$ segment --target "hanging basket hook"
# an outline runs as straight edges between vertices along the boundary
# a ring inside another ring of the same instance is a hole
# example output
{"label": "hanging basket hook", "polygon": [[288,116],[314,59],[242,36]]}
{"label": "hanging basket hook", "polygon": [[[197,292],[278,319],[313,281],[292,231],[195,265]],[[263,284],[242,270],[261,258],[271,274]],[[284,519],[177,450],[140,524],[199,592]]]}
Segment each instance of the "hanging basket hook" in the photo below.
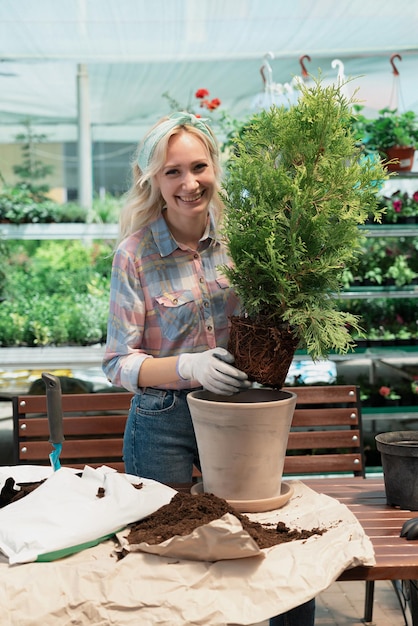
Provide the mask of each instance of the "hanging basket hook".
{"label": "hanging basket hook", "polygon": [[390,59],[390,63],[393,69],[393,73],[395,76],[399,76],[399,72],[396,66],[395,65],[395,59],[397,59],[402,62],[402,58],[400,54],[396,53],[395,53],[391,55]]}
{"label": "hanging basket hook", "polygon": [[309,62],[311,62],[311,57],[308,55],[304,55],[299,58],[299,62],[301,67],[301,74],[303,78],[307,78],[309,75],[306,69],[304,62],[306,60]]}
{"label": "hanging basket hook", "polygon": [[264,55],[263,60],[263,64],[260,68],[260,73],[262,77],[263,83],[265,87],[271,85],[272,81],[272,69],[268,59],[274,59],[274,54],[271,52],[269,52]]}
{"label": "hanging basket hook", "polygon": [[337,81],[339,85],[342,85],[345,81],[344,67],[344,63],[339,59],[334,59],[331,64],[332,69],[338,68]]}

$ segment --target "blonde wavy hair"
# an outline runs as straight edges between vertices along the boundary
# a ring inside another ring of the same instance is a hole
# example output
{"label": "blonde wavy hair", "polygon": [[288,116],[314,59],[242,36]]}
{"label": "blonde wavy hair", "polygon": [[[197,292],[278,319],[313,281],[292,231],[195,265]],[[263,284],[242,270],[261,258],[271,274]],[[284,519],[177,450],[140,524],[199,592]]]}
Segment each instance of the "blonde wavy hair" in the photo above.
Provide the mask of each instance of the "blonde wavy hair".
{"label": "blonde wavy hair", "polygon": [[[160,216],[165,203],[156,180],[156,175],[163,167],[167,157],[168,143],[171,137],[182,132],[188,132],[199,138],[205,146],[210,156],[214,170],[216,179],[215,191],[211,203],[211,213],[217,226],[221,223],[224,210],[224,204],[220,194],[222,173],[219,158],[219,152],[215,148],[217,142],[212,130],[208,128],[209,132],[213,139],[193,125],[185,123],[176,126],[160,139],[154,150],[148,166],[143,173],[138,164],[138,157],[143,141],[139,145],[132,163],[133,182],[125,197],[126,201],[121,211],[119,222],[119,242],[138,230],[156,219]],[[160,124],[169,118],[165,116],[151,128],[147,136]]]}

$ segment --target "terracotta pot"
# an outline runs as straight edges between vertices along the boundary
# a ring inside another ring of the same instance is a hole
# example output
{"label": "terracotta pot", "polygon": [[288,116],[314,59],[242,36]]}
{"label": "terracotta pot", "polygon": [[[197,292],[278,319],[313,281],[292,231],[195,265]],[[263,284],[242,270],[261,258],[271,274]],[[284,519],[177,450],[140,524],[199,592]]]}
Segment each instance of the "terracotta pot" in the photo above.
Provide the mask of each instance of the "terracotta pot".
{"label": "terracotta pot", "polygon": [[297,398],[296,394],[277,390],[256,388],[244,391],[232,396],[221,396],[202,390],[192,392],[187,396],[197,440],[202,470],[203,490],[230,501],[265,501],[280,497],[282,486],[282,476],[288,437]]}
{"label": "terracotta pot", "polygon": [[387,155],[388,160],[396,159],[399,161],[396,163],[388,164],[386,168],[390,171],[410,171],[413,167],[415,148],[411,147],[401,146],[394,146],[381,151]]}

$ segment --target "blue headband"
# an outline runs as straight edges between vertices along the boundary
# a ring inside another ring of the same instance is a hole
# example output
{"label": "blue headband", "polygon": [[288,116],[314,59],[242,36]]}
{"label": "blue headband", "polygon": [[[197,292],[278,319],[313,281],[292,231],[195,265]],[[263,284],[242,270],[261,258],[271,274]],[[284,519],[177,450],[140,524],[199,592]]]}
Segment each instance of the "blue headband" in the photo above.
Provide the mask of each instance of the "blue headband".
{"label": "blue headband", "polygon": [[218,151],[218,147],[214,138],[208,127],[203,120],[188,112],[177,112],[170,115],[168,119],[161,123],[148,133],[139,149],[138,158],[138,164],[142,172],[145,172],[149,164],[155,149],[161,139],[177,126],[188,125],[194,126],[208,137],[216,152]]}

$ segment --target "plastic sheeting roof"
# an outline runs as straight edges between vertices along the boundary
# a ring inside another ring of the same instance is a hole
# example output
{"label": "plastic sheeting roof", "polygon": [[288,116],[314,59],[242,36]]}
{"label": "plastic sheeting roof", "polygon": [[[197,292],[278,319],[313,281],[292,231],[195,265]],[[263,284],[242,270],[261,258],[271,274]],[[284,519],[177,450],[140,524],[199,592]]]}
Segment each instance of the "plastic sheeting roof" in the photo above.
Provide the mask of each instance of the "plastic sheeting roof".
{"label": "plastic sheeting roof", "polygon": [[[53,141],[77,140],[77,66],[81,63],[86,65],[89,78],[90,113],[93,140],[136,142],[146,129],[169,110],[168,102],[161,96],[165,92],[186,106],[198,88],[205,88],[222,102],[222,109],[236,117],[242,117],[251,111],[255,96],[264,90],[259,68],[270,51],[274,57],[268,61],[275,83],[285,84],[301,73],[300,56],[309,55],[307,70],[316,77],[320,67],[324,81],[336,81],[337,69],[331,65],[334,58],[342,61],[346,77],[357,77],[346,89],[359,88],[358,96],[371,112],[387,106],[418,111],[418,0],[285,0],[64,0],[0,0],[0,142],[10,142],[21,129],[20,123],[28,118]],[[402,56],[395,62],[400,76],[394,75],[390,61],[393,52]]]}

